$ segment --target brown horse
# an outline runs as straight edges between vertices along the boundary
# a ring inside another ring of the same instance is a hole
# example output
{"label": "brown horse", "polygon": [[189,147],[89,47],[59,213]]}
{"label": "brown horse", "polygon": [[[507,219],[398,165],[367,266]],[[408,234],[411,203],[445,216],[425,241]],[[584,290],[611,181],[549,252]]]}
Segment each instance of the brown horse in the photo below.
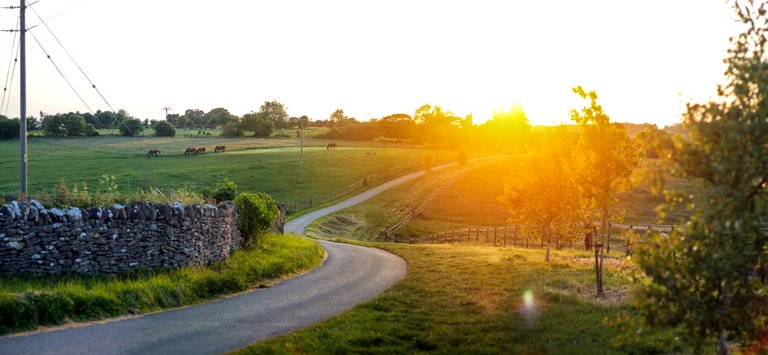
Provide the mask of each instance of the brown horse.
{"label": "brown horse", "polygon": [[337,144],[335,143],[329,143],[326,148],[328,149],[326,150],[335,150],[337,148]]}
{"label": "brown horse", "polygon": [[148,151],[147,156],[149,158],[154,156],[155,157],[159,157],[160,151],[155,149],[153,149]]}
{"label": "brown horse", "polygon": [[226,146],[222,145],[220,146],[216,146],[214,152],[216,153],[220,152],[224,152],[226,150]]}
{"label": "brown horse", "polygon": [[204,147],[200,147],[195,150],[195,154],[204,154],[206,150],[206,148]]}
{"label": "brown horse", "polygon": [[196,149],[194,148],[187,148],[184,153],[184,155],[192,155],[196,154]]}

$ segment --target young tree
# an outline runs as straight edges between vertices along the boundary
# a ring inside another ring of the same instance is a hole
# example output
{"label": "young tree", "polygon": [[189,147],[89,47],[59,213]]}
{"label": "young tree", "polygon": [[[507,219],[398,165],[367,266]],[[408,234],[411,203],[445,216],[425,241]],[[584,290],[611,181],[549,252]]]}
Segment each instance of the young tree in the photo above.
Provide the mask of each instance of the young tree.
{"label": "young tree", "polygon": [[288,128],[288,120],[287,122],[289,116],[286,111],[287,109],[285,105],[275,100],[271,101],[266,101],[260,108],[258,113],[262,118],[272,122],[274,127],[280,129]]}
{"label": "young tree", "polygon": [[176,131],[170,123],[166,121],[159,121],[161,122],[156,122],[154,125],[155,136],[169,137],[173,137],[176,135]]}
{"label": "young tree", "polygon": [[595,264],[597,297],[601,297],[603,293],[602,281],[603,271],[603,259],[604,247],[609,245],[610,234],[608,228],[608,223],[613,213],[611,208],[617,201],[615,194],[629,187],[629,177],[638,164],[640,159],[639,150],[629,137],[624,127],[619,124],[611,123],[609,117],[597,102],[597,95],[595,91],[585,91],[580,85],[572,89],[578,95],[589,102],[589,106],[582,107],[581,113],[575,109],[571,111],[571,119],[577,123],[581,129],[579,140],[576,146],[575,157],[569,168],[574,177],[583,199],[588,202],[591,208],[595,209],[600,217],[600,232],[596,252],[600,255]]}
{"label": "young tree", "polygon": [[688,105],[683,124],[689,134],[682,136],[674,158],[680,175],[693,181],[700,187],[693,198],[693,213],[685,230],[658,241],[659,247],[641,252],[639,262],[649,281],[639,291],[639,306],[644,319],[653,324],[681,326],[686,330],[687,338],[699,354],[706,343],[716,339],[718,352],[725,355],[731,351],[730,342],[740,342],[748,354],[765,352],[768,333],[768,228],[764,219],[768,214],[766,187],[768,182],[768,63],[766,56],[768,23],[766,2],[746,1],[733,4],[738,16],[746,30],[731,41],[733,45],[725,61],[727,84],[717,87],[720,100]]}
{"label": "young tree", "polygon": [[141,134],[144,130],[144,126],[141,121],[141,120],[133,118],[127,118],[120,124],[119,128],[120,134],[124,136],[137,136]]}
{"label": "young tree", "polygon": [[572,153],[573,140],[564,129],[557,128],[544,137],[546,143],[540,149],[525,157],[519,166],[505,182],[503,195],[499,197],[499,201],[506,206],[510,215],[509,222],[519,224],[528,224],[536,227],[542,239],[548,245],[552,242],[560,242],[563,236],[574,236],[573,227],[578,226],[583,219],[583,211],[578,189],[565,168],[573,158]]}

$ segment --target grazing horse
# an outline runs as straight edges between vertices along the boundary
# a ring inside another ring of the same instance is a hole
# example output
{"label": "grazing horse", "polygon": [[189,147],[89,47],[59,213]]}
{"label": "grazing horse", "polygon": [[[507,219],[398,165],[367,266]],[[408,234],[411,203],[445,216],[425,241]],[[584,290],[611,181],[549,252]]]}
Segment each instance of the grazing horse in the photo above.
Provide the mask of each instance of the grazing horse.
{"label": "grazing horse", "polygon": [[159,157],[160,152],[161,151],[154,149],[148,151],[147,156],[148,158],[153,156],[155,157]]}
{"label": "grazing horse", "polygon": [[328,149],[326,150],[335,150],[337,148],[337,144],[335,143],[329,143],[326,148]]}
{"label": "grazing horse", "polygon": [[206,148],[204,147],[200,147],[195,150],[195,154],[204,154],[206,150]]}
{"label": "grazing horse", "polygon": [[192,155],[196,154],[196,149],[194,148],[187,148],[184,153],[184,155]]}
{"label": "grazing horse", "polygon": [[220,152],[224,152],[226,150],[226,146],[222,145],[220,146],[216,146],[214,152],[216,153]]}

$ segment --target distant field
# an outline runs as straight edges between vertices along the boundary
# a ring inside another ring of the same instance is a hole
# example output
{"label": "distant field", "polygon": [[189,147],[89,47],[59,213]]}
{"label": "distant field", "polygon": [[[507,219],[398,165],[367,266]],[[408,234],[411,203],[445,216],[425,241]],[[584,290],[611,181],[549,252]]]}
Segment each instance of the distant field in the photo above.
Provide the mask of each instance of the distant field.
{"label": "distant field", "polygon": [[[305,139],[304,160],[304,183],[299,183],[299,141],[295,138],[274,139],[205,137],[188,138],[184,137],[165,138],[159,137],[109,137],[85,138],[33,138],[29,140],[29,190],[31,195],[52,189],[63,177],[68,184],[85,181],[93,188],[101,174],[115,175],[120,189],[129,190],[142,186],[152,186],[164,190],[184,187],[194,189],[210,187],[225,177],[237,183],[241,191],[264,191],[279,200],[288,202],[308,196],[326,196],[353,183],[364,176],[381,172],[422,158],[424,154],[439,154],[445,159],[455,159],[455,152],[438,152],[401,144],[370,142],[340,142],[336,151],[326,151],[327,140]],[[18,191],[19,168],[18,159],[19,145],[17,140],[1,140],[0,145],[0,193],[15,195]],[[207,147],[208,154],[194,156],[183,156],[186,147]],[[148,149],[160,149],[161,157],[148,159],[146,155]],[[212,149],[217,145],[227,145],[227,153],[214,154]]]}

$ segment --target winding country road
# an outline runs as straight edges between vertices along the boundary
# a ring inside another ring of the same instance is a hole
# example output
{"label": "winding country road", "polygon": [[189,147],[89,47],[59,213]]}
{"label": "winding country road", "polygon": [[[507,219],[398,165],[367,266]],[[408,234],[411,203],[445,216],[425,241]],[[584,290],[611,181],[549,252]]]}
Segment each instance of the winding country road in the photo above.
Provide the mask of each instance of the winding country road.
{"label": "winding country road", "polygon": [[[0,337],[0,354],[216,354],[241,348],[258,341],[308,326],[350,309],[360,303],[371,299],[405,276],[406,266],[404,259],[378,249],[323,241],[318,241],[328,253],[322,266],[310,272],[279,283],[270,288],[254,290],[204,304],[129,318],[99,322],[83,326],[25,333]],[[392,180],[331,206],[308,213],[287,223],[285,228],[286,232],[301,234],[310,223],[319,218],[364,201],[393,187],[424,175],[425,171],[418,171]],[[453,163],[433,168],[438,170]]]}

